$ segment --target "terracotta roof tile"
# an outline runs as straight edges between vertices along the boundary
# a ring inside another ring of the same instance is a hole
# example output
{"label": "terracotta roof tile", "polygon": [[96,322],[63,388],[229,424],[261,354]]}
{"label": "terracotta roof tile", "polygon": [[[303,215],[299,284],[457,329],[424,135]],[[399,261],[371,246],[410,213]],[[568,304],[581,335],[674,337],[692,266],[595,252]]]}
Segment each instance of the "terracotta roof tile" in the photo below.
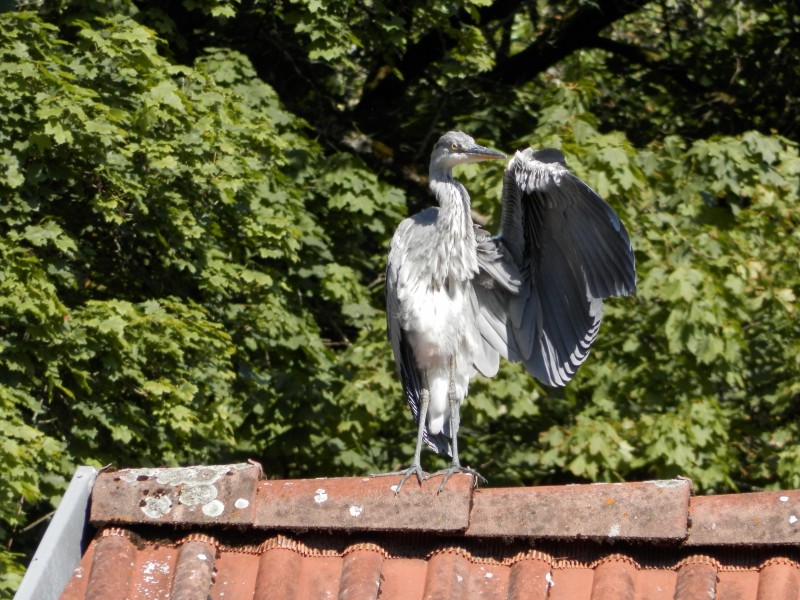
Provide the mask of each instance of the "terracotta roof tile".
{"label": "terracotta roof tile", "polygon": [[[98,530],[62,596],[63,600],[90,598],[118,599],[207,598],[230,600],[261,598],[320,598],[402,600],[436,599],[653,600],[709,598],[747,600],[800,600],[800,549],[787,543],[793,530],[784,526],[800,497],[796,492],[751,494],[693,498],[689,481],[474,490],[468,477],[456,478],[437,496],[438,481],[405,486],[399,495],[393,493],[394,478],[352,478],[285,481],[263,481],[255,464],[187,470],[119,471],[99,474],[93,494],[90,521]],[[749,523],[735,533],[737,509],[747,519],[760,515],[763,527]]]}
{"label": "terracotta roof tile", "polygon": [[260,466],[241,464],[227,466],[124,470],[100,474],[95,485],[90,518],[96,522],[123,524],[140,522],[233,525],[244,524],[257,529],[296,527],[354,531],[365,530],[465,531],[469,523],[472,494],[472,478],[466,475],[453,476],[442,493],[438,494],[438,481],[432,480],[422,486],[407,485],[395,496],[397,477],[332,478],[259,481]]}
{"label": "terracotta roof tile", "polygon": [[[734,600],[738,598],[758,598],[758,588],[760,577],[759,573],[754,571],[735,571],[731,572],[724,572],[719,575],[715,590],[716,600]],[[776,600],[782,596],[775,596]]]}
{"label": "terracotta roof tile", "polygon": [[677,577],[674,595],[675,600],[695,600],[703,598],[715,599],[719,566],[715,561],[706,561],[701,559],[696,561],[692,560],[683,562],[677,570]]}
{"label": "terracotta roof tile", "polygon": [[91,520],[121,523],[134,523],[147,522],[252,524],[255,515],[253,503],[261,474],[260,466],[252,464],[151,469],[129,469],[100,474],[95,482],[92,499]]}
{"label": "terracotta roof tile", "polygon": [[765,544],[800,544],[800,491],[782,491],[699,497],[691,498],[691,534],[686,542],[691,545],[721,544],[740,545]]}
{"label": "terracotta roof tile", "polygon": [[551,565],[547,557],[541,556],[526,556],[513,563],[509,573],[508,594],[509,600],[515,600],[523,598],[529,598],[533,600],[546,600],[548,590],[552,581],[552,572]]}
{"label": "terracotta roof tile", "polygon": [[623,556],[612,555],[598,563],[594,570],[591,596],[599,598],[614,598],[620,600],[633,600],[635,589],[635,582],[637,574],[637,564]]}
{"label": "terracotta roof tile", "polygon": [[405,485],[401,494],[394,494],[399,477],[330,478],[309,480],[265,481],[259,486],[254,526],[259,528],[309,527],[353,531],[378,529],[447,532],[466,531],[469,522],[472,485],[471,476],[461,475],[452,477],[441,494],[437,494],[438,481],[428,481],[425,486]]}
{"label": "terracotta roof tile", "polygon": [[[264,581],[268,573],[281,573],[287,581],[296,580],[296,574],[286,569],[279,568],[274,571],[267,565],[259,565],[262,557],[258,554],[237,552],[222,552],[217,557],[215,561],[216,574],[209,595],[213,598],[225,599],[246,598],[264,598],[276,597],[281,598],[292,597],[285,594],[280,594],[272,596],[267,594]],[[226,577],[218,577],[218,573],[226,573]],[[293,554],[287,550],[286,554]]]}
{"label": "terracotta roof tile", "polygon": [[480,556],[456,547],[446,547],[424,556],[393,555],[378,545],[357,544],[338,551],[311,545],[281,535],[270,539],[253,550],[224,545],[211,538],[188,536],[172,544],[141,538],[125,530],[114,528],[104,530],[94,539],[62,598],[199,598],[208,593],[214,598],[314,598],[318,597],[402,599],[443,598],[527,598],[584,600],[606,598],[617,600],[658,599],[736,598],[743,600],[798,598],[798,562],[787,559],[776,559],[745,567],[723,563],[710,556],[691,555],[675,563],[658,566],[644,566],[626,554],[612,554],[591,563],[551,556],[534,550],[501,560]]}
{"label": "terracotta roof tile", "polygon": [[687,514],[691,485],[686,479],[624,484],[597,484],[554,487],[489,489],[475,491],[468,535],[483,536],[521,536],[553,538],[599,538],[683,540],[687,535]]}
{"label": "terracotta roof tile", "polygon": [[634,597],[637,599],[648,600],[674,600],[674,593],[677,581],[677,573],[671,569],[648,569],[637,572]]}
{"label": "terracotta roof tile", "polygon": [[187,539],[180,547],[176,560],[175,570],[171,588],[170,598],[177,600],[189,600],[203,597],[207,595],[213,581],[214,565],[216,557],[216,547],[213,539]]}
{"label": "terracotta roof tile", "polygon": [[[133,573],[130,566],[136,563],[137,555],[137,549],[130,541],[126,535],[114,535],[117,531],[107,531],[108,535],[101,536],[94,549],[94,555],[86,570],[89,574],[87,591],[86,596],[87,600],[99,600],[105,598],[123,598],[127,596],[132,584],[140,584],[133,581]],[[113,577],[108,576],[113,573]]]}
{"label": "terracotta roof tile", "polygon": [[800,565],[796,562],[781,558],[769,560],[760,570],[757,596],[758,600],[766,600],[772,598],[788,598],[793,599],[800,598]]}

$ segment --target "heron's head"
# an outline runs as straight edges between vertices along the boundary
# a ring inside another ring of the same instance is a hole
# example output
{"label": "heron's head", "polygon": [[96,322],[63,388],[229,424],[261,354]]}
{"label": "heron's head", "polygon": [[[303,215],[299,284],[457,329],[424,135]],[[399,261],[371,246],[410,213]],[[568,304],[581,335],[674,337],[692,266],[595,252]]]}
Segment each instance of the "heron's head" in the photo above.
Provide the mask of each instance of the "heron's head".
{"label": "heron's head", "polygon": [[455,166],[461,164],[496,159],[502,159],[506,156],[499,152],[483,146],[477,145],[472,137],[460,131],[451,131],[444,134],[435,145],[431,155],[430,170],[431,175],[438,173],[447,173]]}

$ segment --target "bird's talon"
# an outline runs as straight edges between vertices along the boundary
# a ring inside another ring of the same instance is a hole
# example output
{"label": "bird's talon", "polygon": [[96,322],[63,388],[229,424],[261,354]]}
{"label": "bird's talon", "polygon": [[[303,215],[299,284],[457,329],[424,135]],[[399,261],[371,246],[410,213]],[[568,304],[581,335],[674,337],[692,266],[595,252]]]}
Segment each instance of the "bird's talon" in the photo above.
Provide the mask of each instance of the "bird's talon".
{"label": "bird's talon", "polygon": [[446,483],[453,474],[460,473],[471,475],[473,478],[473,487],[476,488],[479,482],[485,484],[489,481],[479,473],[471,468],[453,465],[447,469],[438,471],[428,475],[427,480],[438,475],[445,475],[437,491],[437,494],[442,492]]}
{"label": "bird's talon", "polygon": [[429,474],[423,471],[420,465],[411,465],[408,469],[387,473],[378,474],[377,476],[402,475],[399,483],[395,486],[393,486],[395,495],[399,494],[400,490],[405,483],[412,475],[416,475],[419,485],[421,486],[423,482],[429,478]]}

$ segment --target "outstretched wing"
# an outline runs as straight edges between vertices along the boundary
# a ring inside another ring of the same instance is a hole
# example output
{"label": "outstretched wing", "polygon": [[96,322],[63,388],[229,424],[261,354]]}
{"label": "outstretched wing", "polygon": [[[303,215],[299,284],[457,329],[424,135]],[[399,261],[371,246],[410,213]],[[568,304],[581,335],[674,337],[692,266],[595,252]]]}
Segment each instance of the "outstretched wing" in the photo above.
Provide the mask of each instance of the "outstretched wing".
{"label": "outstretched wing", "polygon": [[[536,152],[529,150],[518,152],[508,165],[504,177],[502,229],[495,241],[504,254],[507,272],[516,268],[520,281],[518,294],[501,294],[506,301],[503,313],[496,292],[493,297],[494,307],[485,309],[492,317],[480,319],[478,324],[484,339],[501,343],[504,348],[493,345],[499,352],[512,360],[522,361],[533,376],[551,386],[563,386],[568,382],[588,355],[589,348],[597,335],[602,317],[604,297],[628,295],[635,291],[634,254],[627,231],[612,208],[590,188],[567,170],[563,153],[549,149]],[[498,332],[498,323],[505,324],[505,332]]]}
{"label": "outstretched wing", "polygon": [[[411,409],[415,423],[419,425],[421,398],[424,374],[417,368],[412,348],[401,326],[400,307],[398,288],[401,270],[407,267],[405,263],[406,250],[409,244],[413,244],[414,235],[425,235],[421,230],[426,222],[432,222],[435,218],[435,209],[429,209],[402,222],[393,237],[386,274],[385,296],[388,338],[392,348],[398,372],[401,379],[406,399]],[[443,433],[433,436],[428,435],[427,426],[423,431],[423,440],[437,453],[451,455],[450,439]]]}

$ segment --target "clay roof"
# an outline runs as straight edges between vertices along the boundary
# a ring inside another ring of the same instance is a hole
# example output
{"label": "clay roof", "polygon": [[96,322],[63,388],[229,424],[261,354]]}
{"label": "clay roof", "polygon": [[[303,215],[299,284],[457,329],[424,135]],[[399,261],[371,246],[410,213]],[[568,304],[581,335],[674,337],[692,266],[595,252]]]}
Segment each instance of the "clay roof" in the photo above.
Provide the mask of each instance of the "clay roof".
{"label": "clay roof", "polygon": [[800,599],[800,490],[696,497],[688,480],[518,488],[472,489],[469,476],[453,477],[438,495],[438,478],[419,486],[412,480],[395,496],[396,477],[331,478],[281,481],[264,479],[258,464],[123,470],[101,472],[94,483],[88,522],[94,533],[61,599],[104,599],[217,598],[224,600],[263,598],[416,599],[430,598],[641,599]]}

